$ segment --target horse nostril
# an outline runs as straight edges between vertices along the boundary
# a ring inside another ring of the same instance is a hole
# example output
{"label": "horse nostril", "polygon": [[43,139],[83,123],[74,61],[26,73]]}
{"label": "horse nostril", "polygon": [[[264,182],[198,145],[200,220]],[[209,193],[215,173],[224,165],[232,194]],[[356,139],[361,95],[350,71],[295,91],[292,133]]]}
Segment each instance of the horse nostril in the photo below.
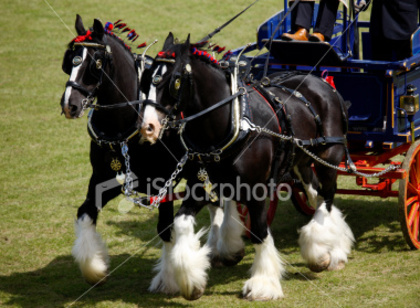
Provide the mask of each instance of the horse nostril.
{"label": "horse nostril", "polygon": [[149,124],[146,130],[148,131],[146,132],[153,133],[155,130],[155,126],[153,124]]}
{"label": "horse nostril", "polygon": [[77,106],[73,105],[71,105],[70,108],[71,112],[76,112],[77,110]]}

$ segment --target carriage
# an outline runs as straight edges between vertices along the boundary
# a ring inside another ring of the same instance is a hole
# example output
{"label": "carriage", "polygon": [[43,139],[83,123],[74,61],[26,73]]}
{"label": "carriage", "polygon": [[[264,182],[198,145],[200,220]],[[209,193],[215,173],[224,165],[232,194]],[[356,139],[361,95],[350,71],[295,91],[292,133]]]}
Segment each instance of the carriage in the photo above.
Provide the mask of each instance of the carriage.
{"label": "carriage", "polygon": [[[298,70],[308,73],[331,78],[336,88],[346,101],[350,102],[347,139],[351,157],[357,167],[358,174],[338,170],[340,176],[356,176],[356,182],[360,189],[348,189],[339,187],[336,193],[373,196],[384,198],[391,197],[398,197],[398,202],[401,227],[408,245],[413,249],[420,249],[420,207],[419,203],[420,175],[420,123],[418,89],[420,85],[420,28],[412,35],[412,58],[394,62],[376,61],[372,59],[369,40],[369,22],[352,20],[345,6],[338,14],[333,37],[329,44],[322,42],[318,43],[297,41],[291,42],[281,41],[281,35],[290,30],[290,18],[287,14],[287,1],[284,0],[285,10],[277,13],[259,26],[257,32],[257,41],[249,46],[244,46],[232,51],[234,55],[244,54],[253,64],[251,73],[258,79],[262,77],[265,69],[271,72]],[[304,214],[311,215],[315,212],[308,204],[304,191],[298,182],[294,182],[292,200],[296,208]],[[268,221],[272,220],[277,202],[275,199],[270,205]],[[253,55],[265,47],[272,51],[268,54]],[[313,26],[316,20],[317,6],[315,6]],[[399,179],[399,186],[393,185]],[[345,167],[343,161],[339,167]],[[371,177],[377,180],[372,183]]]}

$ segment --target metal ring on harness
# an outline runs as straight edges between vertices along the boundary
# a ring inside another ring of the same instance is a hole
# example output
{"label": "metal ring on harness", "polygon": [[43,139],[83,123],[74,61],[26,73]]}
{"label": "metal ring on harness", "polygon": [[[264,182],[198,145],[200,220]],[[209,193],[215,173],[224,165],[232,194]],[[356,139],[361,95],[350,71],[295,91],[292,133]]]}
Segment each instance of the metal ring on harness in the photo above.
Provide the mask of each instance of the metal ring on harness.
{"label": "metal ring on harness", "polygon": [[241,91],[240,95],[244,95],[248,92],[247,91],[245,87],[239,87],[238,90],[240,93]]}
{"label": "metal ring on harness", "polygon": [[266,76],[261,79],[261,83],[264,87],[268,87],[271,83],[271,80]]}
{"label": "metal ring on harness", "polygon": [[148,208],[151,206],[150,201],[150,197],[148,196],[143,196],[145,197],[141,197],[137,199],[138,205]]}

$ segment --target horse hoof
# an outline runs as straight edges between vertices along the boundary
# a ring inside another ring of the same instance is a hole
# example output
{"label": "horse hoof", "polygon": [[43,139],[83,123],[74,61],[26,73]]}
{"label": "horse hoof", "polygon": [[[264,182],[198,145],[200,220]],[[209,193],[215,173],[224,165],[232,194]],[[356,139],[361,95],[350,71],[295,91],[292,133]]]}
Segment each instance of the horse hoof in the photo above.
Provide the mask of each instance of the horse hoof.
{"label": "horse hoof", "polygon": [[97,286],[105,284],[105,283],[107,280],[107,274],[103,275],[97,275],[93,277],[94,276],[87,277],[85,276],[84,278],[87,283],[91,285]]}
{"label": "horse hoof", "polygon": [[212,256],[211,259],[211,265],[213,268],[217,268],[226,266],[229,267],[234,266],[237,264],[244,258],[245,254],[245,250],[243,249],[236,253],[226,258],[219,256]]}
{"label": "horse hoof", "polygon": [[224,262],[222,260],[219,256],[212,256],[210,259],[212,269],[213,268],[219,268],[224,266]]}
{"label": "horse hoof", "polygon": [[319,259],[317,263],[313,264],[308,264],[308,267],[311,271],[316,272],[321,272],[325,270],[329,267],[331,260],[330,256],[328,253],[326,254],[320,258]]}
{"label": "horse hoof", "polygon": [[204,288],[194,288],[194,290],[190,293],[192,294],[182,294],[183,297],[188,300],[191,301],[199,299],[204,293]]}
{"label": "horse hoof", "polygon": [[244,258],[245,254],[245,250],[243,249],[241,250],[228,258],[229,259],[224,259],[220,260],[222,261],[224,266],[228,266],[229,267],[234,266],[237,264]]}
{"label": "horse hoof", "polygon": [[331,271],[341,270],[345,268],[345,263],[344,261],[340,261],[336,266],[330,266],[329,265],[328,270]]}

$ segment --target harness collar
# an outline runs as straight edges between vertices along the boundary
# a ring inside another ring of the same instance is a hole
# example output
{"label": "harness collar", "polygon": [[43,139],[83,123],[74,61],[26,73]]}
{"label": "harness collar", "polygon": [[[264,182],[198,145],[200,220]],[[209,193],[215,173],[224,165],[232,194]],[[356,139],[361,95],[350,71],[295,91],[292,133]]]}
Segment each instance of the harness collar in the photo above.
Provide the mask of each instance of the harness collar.
{"label": "harness collar", "polygon": [[119,133],[113,136],[108,136],[103,132],[96,127],[92,122],[92,118],[94,110],[95,109],[91,109],[88,115],[88,119],[87,128],[89,134],[92,140],[101,147],[105,145],[109,146],[113,151],[113,147],[119,145],[123,141],[130,141],[133,137],[137,136],[139,132],[136,121],[129,127],[125,132]]}

